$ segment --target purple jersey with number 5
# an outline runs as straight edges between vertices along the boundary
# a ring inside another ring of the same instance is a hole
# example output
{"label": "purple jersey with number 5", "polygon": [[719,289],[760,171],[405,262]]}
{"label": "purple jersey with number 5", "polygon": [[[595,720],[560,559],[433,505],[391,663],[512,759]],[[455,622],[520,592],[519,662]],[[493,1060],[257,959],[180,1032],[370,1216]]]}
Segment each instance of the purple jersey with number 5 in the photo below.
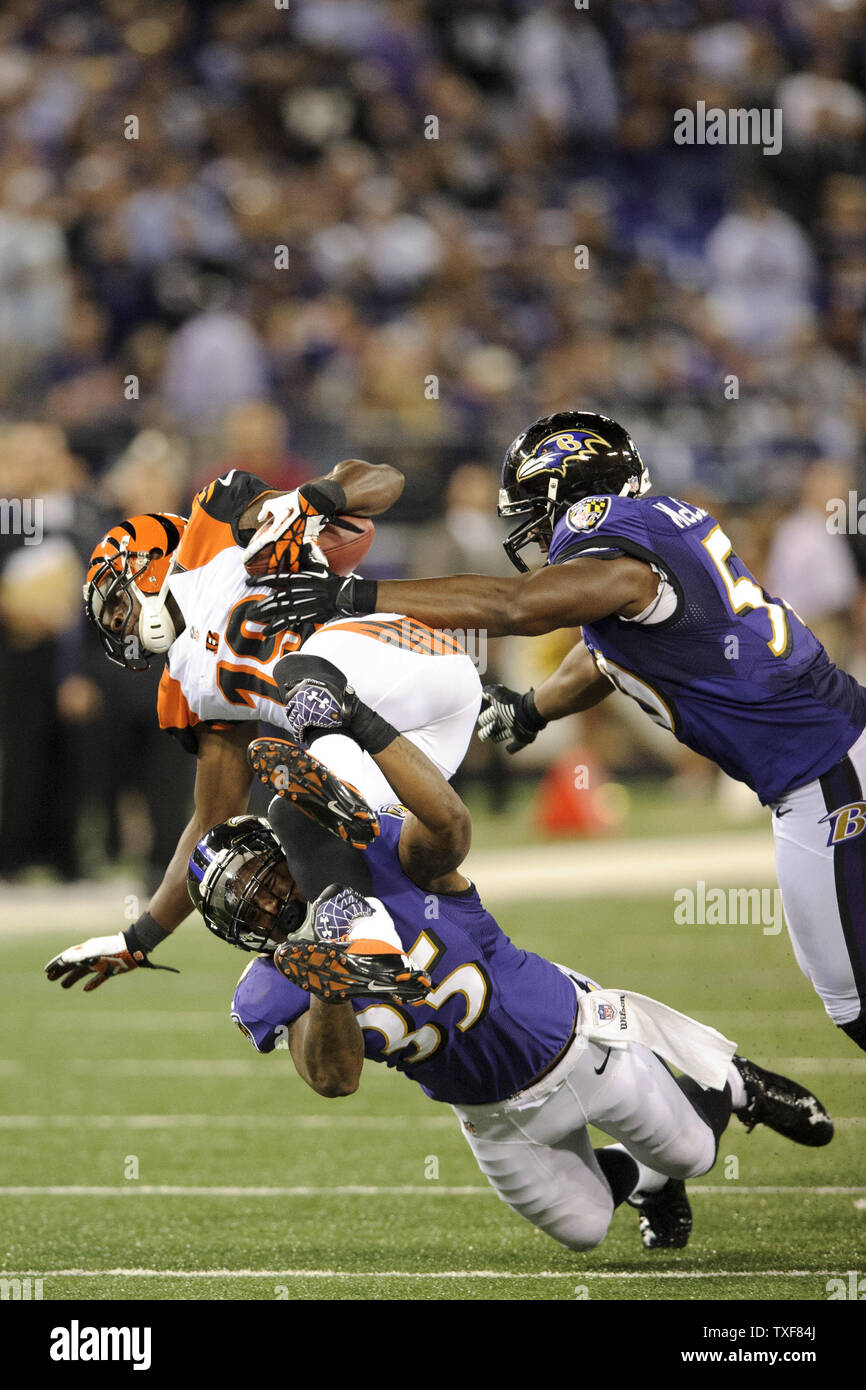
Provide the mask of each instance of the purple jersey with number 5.
{"label": "purple jersey with number 5", "polygon": [[[418,1082],[432,1099],[466,1105],[491,1103],[519,1092],[554,1060],[570,1038],[576,1018],[577,988],[591,988],[583,978],[571,975],[540,956],[516,947],[484,908],[474,887],[461,894],[430,894],[415,885],[401,870],[397,850],[404,814],[380,808],[380,836],[364,851],[373,879],[372,895],[384,903],[392,918],[404,949],[430,974],[433,987],[425,1002],[416,1008],[365,997],[351,1001],[363,1031],[366,1058],[393,1066]],[[309,1007],[309,995],[279,972],[268,957],[260,956],[251,963],[237,984],[231,1015],[258,1051],[270,1052],[287,1036],[287,1027]]]}
{"label": "purple jersey with number 5", "polygon": [[583,626],[584,640],[604,674],[686,745],[717,763],[729,775],[750,785],[765,805],[820,776],[846,754],[866,725],[866,690],[831,662],[821,644],[784,600],[767,596],[735,553],[719,523],[704,510],[670,497],[623,498],[605,495],[587,498],[571,507],[555,527],[549,557],[551,565],[586,556],[601,558],[627,554],[652,564],[668,581],[665,607],[630,621],[614,616]]}

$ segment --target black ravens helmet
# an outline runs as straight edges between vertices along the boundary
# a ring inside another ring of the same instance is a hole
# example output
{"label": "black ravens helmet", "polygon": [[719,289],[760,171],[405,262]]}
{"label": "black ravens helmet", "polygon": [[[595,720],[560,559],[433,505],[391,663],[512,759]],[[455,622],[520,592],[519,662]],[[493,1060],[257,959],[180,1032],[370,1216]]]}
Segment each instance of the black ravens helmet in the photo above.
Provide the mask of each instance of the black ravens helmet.
{"label": "black ravens helmet", "polygon": [[586,497],[595,495],[642,496],[651,486],[649,474],[627,430],[606,416],[588,411],[562,411],[536,421],[512,442],[504,458],[498,508],[499,515],[504,518],[519,516],[526,518],[510,534],[503,545],[510,560],[521,573],[529,569],[518,553],[533,542],[548,549],[554,526],[566,509]]}
{"label": "black ravens helmet", "polygon": [[207,927],[217,936],[242,950],[253,952],[272,949],[302,925],[307,909],[306,900],[292,895],[293,882],[280,843],[265,820],[251,815],[244,815],[215,826],[199,840],[189,860],[187,884],[193,904],[201,912]]}

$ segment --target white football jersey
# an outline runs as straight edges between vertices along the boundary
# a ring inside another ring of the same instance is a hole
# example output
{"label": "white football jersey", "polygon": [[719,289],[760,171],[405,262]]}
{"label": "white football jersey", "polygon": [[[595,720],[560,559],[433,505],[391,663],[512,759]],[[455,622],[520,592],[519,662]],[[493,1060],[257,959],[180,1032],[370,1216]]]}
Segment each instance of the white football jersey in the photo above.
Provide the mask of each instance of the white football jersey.
{"label": "white football jersey", "polygon": [[[267,488],[260,478],[235,470],[206,487],[197,497],[177,554],[177,566],[168,584],[184,618],[185,628],[170,647],[158,694],[159,723],[193,753],[197,744],[196,726],[205,722],[218,729],[240,721],[261,721],[287,729],[288,722],[274,674],[276,663],[302,646],[299,634],[290,630],[268,638],[250,616],[251,609],[268,591],[249,582],[242,558],[248,535],[237,530],[240,517]],[[449,778],[464,756],[480,705],[481,689],[478,674],[457,637],[400,615],[378,613],[328,622],[306,638],[303,650],[331,661],[344,673],[359,697],[425,751]],[[316,743],[317,754],[330,765],[322,739]],[[339,736],[328,736],[352,748],[351,741]]]}
{"label": "white football jersey", "polygon": [[290,631],[266,638],[260,626],[249,622],[249,609],[267,593],[266,589],[250,586],[242,558],[244,541],[238,531],[238,520],[255,499],[268,490],[265,482],[249,474],[233,470],[198,494],[177,554],[177,566],[168,584],[184,618],[184,630],[171,646],[159,688],[158,713],[160,727],[178,735],[185,746],[195,748],[195,726],[204,721],[224,726],[232,722],[260,719],[275,724],[284,723],[284,713],[272,669],[282,655],[300,646],[299,634]]}

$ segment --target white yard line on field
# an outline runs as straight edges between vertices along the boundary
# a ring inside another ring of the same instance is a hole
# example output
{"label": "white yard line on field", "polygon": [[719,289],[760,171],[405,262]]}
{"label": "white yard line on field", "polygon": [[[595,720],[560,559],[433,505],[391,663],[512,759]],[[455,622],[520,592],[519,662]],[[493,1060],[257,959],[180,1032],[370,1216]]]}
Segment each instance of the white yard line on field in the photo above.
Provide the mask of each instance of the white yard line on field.
{"label": "white yard line on field", "polygon": [[69,1268],[16,1272],[14,1277],[71,1278],[98,1277],[213,1279],[221,1278],[258,1279],[364,1279],[448,1280],[485,1279],[513,1281],[520,1280],[570,1280],[601,1279],[605,1280],[755,1278],[815,1278],[838,1275],[838,1271],[822,1269],[802,1270],[725,1270],[703,1271],[684,1270],[652,1271],[535,1271],[526,1273],[480,1269],[427,1271],[385,1270],[348,1271],[332,1269],[238,1269],[182,1270],[123,1267],[100,1269]]}
{"label": "white yard line on field", "polygon": [[[390,1129],[409,1124],[414,1128],[437,1129],[456,1129],[457,1121],[450,1115],[406,1116],[259,1114],[188,1114],[130,1114],[122,1115],[100,1114],[20,1114],[0,1115],[0,1130],[28,1130],[50,1128],[77,1130],[104,1129],[160,1130],[165,1129],[215,1129],[226,1130],[277,1129],[281,1130],[347,1128],[370,1129]],[[835,1130],[866,1128],[866,1116],[834,1117]]]}
{"label": "white yard line on field", "polygon": [[[342,1196],[488,1196],[493,1194],[493,1188],[479,1185],[445,1186],[432,1181],[426,1185],[240,1186],[149,1185],[131,1181],[121,1186],[53,1185],[0,1185],[0,1196],[15,1197],[74,1196],[114,1197],[143,1196],[222,1197],[238,1198],[311,1197],[330,1198]],[[724,1185],[694,1185],[689,1188],[689,1196],[773,1196],[777,1195],[866,1196],[865,1186],[823,1186],[789,1185],[742,1186],[735,1181]]]}
{"label": "white yard line on field", "polygon": [[451,1115],[412,1116],[326,1115],[252,1115],[232,1114],[224,1115],[190,1114],[75,1115],[47,1114],[0,1115],[0,1130],[27,1130],[43,1128],[77,1129],[128,1129],[139,1130],[208,1129],[231,1130],[277,1129],[281,1130],[347,1128],[370,1129],[395,1129],[408,1124],[414,1128],[437,1129],[441,1128],[456,1129],[458,1121]]}

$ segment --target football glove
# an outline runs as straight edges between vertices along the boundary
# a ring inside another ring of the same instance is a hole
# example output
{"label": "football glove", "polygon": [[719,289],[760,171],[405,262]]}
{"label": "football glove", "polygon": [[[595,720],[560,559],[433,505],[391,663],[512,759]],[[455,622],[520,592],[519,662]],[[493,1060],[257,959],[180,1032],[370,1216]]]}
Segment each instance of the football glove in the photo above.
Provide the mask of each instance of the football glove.
{"label": "football glove", "polygon": [[416,968],[402,950],[392,920],[383,905],[376,898],[366,899],[352,889],[331,884],[312,905],[305,926],[274,951],[274,964],[289,980],[326,1001],[337,1002],[357,997],[385,997],[406,1004],[416,1005],[422,1002],[432,987],[429,974]]}
{"label": "football glove", "polygon": [[363,580],[356,576],[343,577],[333,573],[308,572],[293,574],[272,574],[259,581],[259,586],[271,590],[270,597],[260,601],[250,613],[251,620],[263,626],[265,636],[271,636],[288,629],[295,630],[305,623],[322,623],[338,617],[375,612],[377,585],[375,581]]}
{"label": "football glove", "polygon": [[[314,502],[303,496],[299,489],[267,500],[258,514],[259,526],[243,553],[242,560],[253,578],[263,573],[271,575],[291,572],[316,565],[327,571],[326,562],[316,543],[325,520]],[[260,554],[270,547],[268,554]]]}
{"label": "football glove", "polygon": [[539,714],[534,699],[534,688],[521,694],[499,684],[484,687],[481,711],[478,722],[479,740],[497,743],[510,739],[507,748],[508,753],[514,754],[535,740],[538,732],[546,727],[548,721]]}
{"label": "football glove", "polygon": [[153,964],[144,951],[131,951],[124,933],[120,932],[115,935],[91,938],[79,945],[68,948],[49,961],[45,967],[45,973],[49,981],[61,980],[61,988],[68,989],[88,975],[94,976],[84,987],[84,992],[90,992],[115,975],[121,975],[142,967],[166,970],[178,973],[173,967]]}
{"label": "football glove", "polygon": [[276,666],[274,674],[287,711],[290,734],[295,741],[306,746],[321,733],[341,732],[351,737],[366,751],[372,754],[380,752],[398,735],[396,729],[379,716],[360,699],[342,671],[326,659],[300,652],[287,655]]}

